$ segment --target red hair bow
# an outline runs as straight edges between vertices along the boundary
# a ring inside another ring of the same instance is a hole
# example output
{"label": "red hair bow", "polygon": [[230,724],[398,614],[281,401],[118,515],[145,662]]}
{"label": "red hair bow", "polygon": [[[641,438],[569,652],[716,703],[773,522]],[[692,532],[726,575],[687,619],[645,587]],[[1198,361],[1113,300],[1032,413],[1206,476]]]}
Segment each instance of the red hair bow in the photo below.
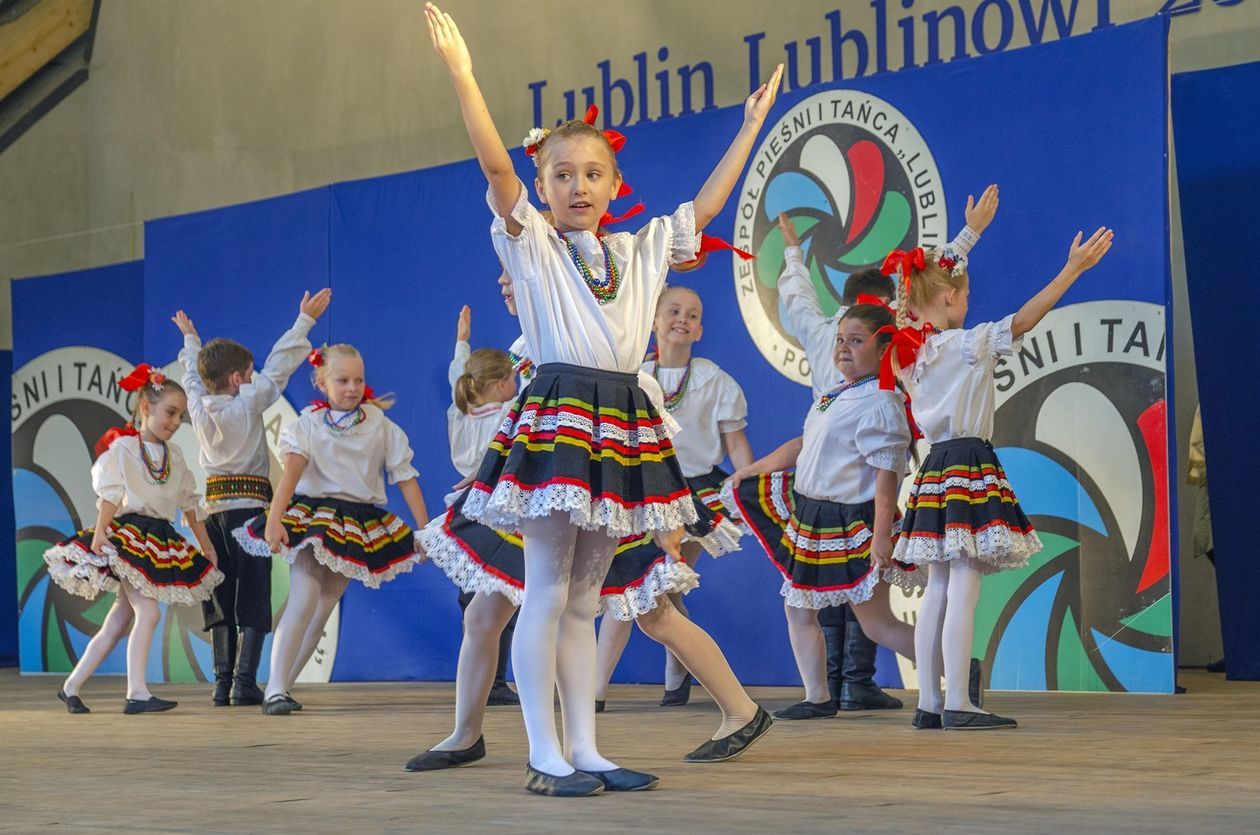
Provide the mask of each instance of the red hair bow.
{"label": "red hair bow", "polygon": [[900,250],[893,250],[888,254],[881,267],[881,274],[890,276],[899,272],[908,280],[910,273],[915,270],[923,270],[926,266],[924,250],[920,247],[916,247],[908,251]]}
{"label": "red hair bow", "polygon": [[857,296],[856,301],[856,305],[868,305],[880,307],[891,313],[894,312],[888,303],[878,296],[863,293]]}
{"label": "red hair bow", "polygon": [[313,348],[306,358],[309,365],[316,367],[321,367],[324,363],[323,347]]}
{"label": "red hair bow", "polygon": [[116,441],[125,437],[131,437],[140,435],[137,429],[129,422],[122,427],[113,427],[106,431],[97,441],[93,450],[98,458]]}
{"label": "red hair bow", "polygon": [[600,226],[608,226],[619,223],[638,215],[645,211],[645,206],[641,201],[623,213],[616,216],[612,215],[610,211],[606,211],[601,218],[600,222]]}
{"label": "red hair bow", "polygon": [[120,380],[118,384],[121,389],[128,392],[135,392],[147,385],[158,387],[165,383],[166,377],[164,373],[154,370],[148,363],[142,363],[125,377]]}
{"label": "red hair bow", "polygon": [[922,329],[908,326],[898,329],[891,325],[885,325],[876,332],[892,334],[891,340],[881,359],[880,370],[880,388],[884,390],[893,390],[896,384],[893,362],[894,354],[899,368],[909,367],[915,362],[918,350],[925,344],[926,337],[935,331],[931,323],[925,323]]}

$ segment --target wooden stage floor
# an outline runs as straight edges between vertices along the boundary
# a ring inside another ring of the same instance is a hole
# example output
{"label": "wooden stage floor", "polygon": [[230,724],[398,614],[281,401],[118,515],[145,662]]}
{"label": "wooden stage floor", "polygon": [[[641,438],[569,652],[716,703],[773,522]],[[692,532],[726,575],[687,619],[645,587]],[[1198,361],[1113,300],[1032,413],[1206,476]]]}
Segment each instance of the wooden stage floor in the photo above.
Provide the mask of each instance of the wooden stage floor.
{"label": "wooden stage floor", "polygon": [[[781,723],[741,760],[712,766],[686,765],[681,756],[711,734],[718,717],[711,702],[697,687],[687,708],[658,708],[659,686],[616,686],[600,722],[601,749],[620,764],[657,773],[662,779],[656,792],[556,800],[528,795],[522,789],[527,749],[518,708],[490,708],[486,726],[489,756],[479,763],[443,773],[404,773],[403,762],[449,732],[453,693],[451,684],[346,684],[307,686],[296,693],[308,708],[287,718],[263,716],[256,708],[211,708],[207,685],[157,686],[155,691],[182,704],[169,714],[123,716],[123,680],[110,676],[92,680],[83,695],[93,714],[71,717],[54,697],[60,680],[0,670],[0,831],[480,832],[495,829],[528,832],[608,831],[689,832],[929,832],[982,831],[1187,832],[1260,831],[1260,686],[1187,670],[1180,677],[1190,692],[1181,696],[991,694],[989,706],[1022,722],[1019,730],[981,733],[914,732],[909,727],[910,711],[851,714],[832,720]],[[775,709],[798,698],[796,689],[754,688],[754,697]]]}

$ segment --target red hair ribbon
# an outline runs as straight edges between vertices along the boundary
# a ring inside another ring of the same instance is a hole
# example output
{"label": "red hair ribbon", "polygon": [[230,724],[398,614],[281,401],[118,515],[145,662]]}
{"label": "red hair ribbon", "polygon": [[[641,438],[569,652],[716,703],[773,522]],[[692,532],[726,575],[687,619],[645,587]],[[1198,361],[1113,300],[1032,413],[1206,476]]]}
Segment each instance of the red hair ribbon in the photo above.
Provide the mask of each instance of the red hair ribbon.
{"label": "red hair ribbon", "polygon": [[880,307],[886,310],[890,313],[895,313],[889,304],[879,297],[871,294],[862,293],[857,296],[856,301],[856,305],[868,305]]}
{"label": "red hair ribbon", "polygon": [[631,207],[628,211],[616,216],[612,215],[610,211],[605,212],[600,221],[600,226],[608,226],[622,222],[640,214],[645,210],[645,205],[640,202]]}
{"label": "red hair ribbon", "polygon": [[129,422],[122,427],[113,427],[106,431],[97,441],[93,450],[98,458],[116,441],[125,437],[131,437],[140,435],[137,429]]}
{"label": "red hair ribbon", "polygon": [[925,323],[921,329],[909,326],[898,329],[891,325],[886,325],[877,330],[876,333],[891,333],[892,337],[881,359],[880,368],[880,388],[884,390],[894,390],[896,383],[893,363],[894,351],[899,368],[910,367],[915,361],[918,350],[925,344],[926,337],[935,331],[931,323]]}
{"label": "red hair ribbon", "polygon": [[323,346],[312,349],[312,350],[306,357],[308,364],[314,367],[321,367],[324,363]]}
{"label": "red hair ribbon", "polygon": [[120,380],[118,384],[121,389],[128,392],[133,392],[137,391],[146,385],[151,385],[158,388],[166,382],[166,374],[155,370],[147,363],[141,363],[125,377]]}
{"label": "red hair ribbon", "polygon": [[924,250],[920,247],[916,247],[908,251],[894,249],[886,257],[880,269],[883,275],[890,276],[898,272],[902,274],[902,286],[904,298],[909,299],[910,281],[912,271],[925,269],[926,265]]}

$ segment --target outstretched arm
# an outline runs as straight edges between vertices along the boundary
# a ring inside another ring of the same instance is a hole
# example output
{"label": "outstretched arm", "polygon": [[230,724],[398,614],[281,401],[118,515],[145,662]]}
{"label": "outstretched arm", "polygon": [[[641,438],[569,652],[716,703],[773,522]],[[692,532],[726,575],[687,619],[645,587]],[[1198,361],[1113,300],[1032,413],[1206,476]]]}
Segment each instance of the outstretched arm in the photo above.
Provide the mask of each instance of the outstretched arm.
{"label": "outstretched arm", "polygon": [[1033,329],[1083,273],[1098,263],[1111,247],[1114,231],[1101,226],[1088,240],[1082,243],[1083,234],[1078,232],[1072,244],[1066,264],[1054,279],[1020,308],[1013,318],[1011,329],[1013,337],[1018,338]]}
{"label": "outstretched arm", "polygon": [[497,214],[505,219],[508,233],[514,236],[520,234],[522,227],[510,215],[520,195],[520,185],[511,160],[493,121],[472,71],[472,62],[467,46],[452,18],[431,3],[426,3],[425,14],[433,46],[447,67],[458,98],[465,126],[484,174],[489,184]]}
{"label": "outstretched arm", "polygon": [[783,65],[779,64],[768,81],[751,94],[746,102],[744,122],[728,149],[694,199],[696,230],[700,231],[720,212],[737,182],[765,119],[777,96],[783,72]]}
{"label": "outstretched arm", "polygon": [[739,468],[731,477],[732,485],[736,488],[743,479],[766,473],[776,472],[788,469],[795,466],[800,453],[803,447],[803,437],[798,436],[782,445],[774,451],[749,465]]}

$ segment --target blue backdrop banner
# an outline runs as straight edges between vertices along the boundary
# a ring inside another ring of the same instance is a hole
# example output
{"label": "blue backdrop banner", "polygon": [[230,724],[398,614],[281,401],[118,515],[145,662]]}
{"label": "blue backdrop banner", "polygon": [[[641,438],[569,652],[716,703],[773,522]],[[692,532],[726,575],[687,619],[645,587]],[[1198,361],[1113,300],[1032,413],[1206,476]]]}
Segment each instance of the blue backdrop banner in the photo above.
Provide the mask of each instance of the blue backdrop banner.
{"label": "blue backdrop banner", "polygon": [[[708,230],[758,254],[752,263],[719,256],[677,281],[696,287],[705,302],[705,337],[696,350],[731,372],[748,393],[750,442],[760,455],[799,433],[810,399],[802,350],[780,316],[774,288],[784,251],[773,218],[786,211],[806,240],[812,279],[825,309],[834,310],[846,274],[876,263],[893,247],[945,241],[962,227],[965,201],[992,181],[1000,184],[1002,207],[971,258],[971,321],[1010,314],[1060,270],[1074,234],[1106,224],[1118,228],[1117,245],[999,369],[996,446],[1047,547],[1029,568],[986,579],[977,620],[975,652],[984,659],[994,688],[1172,690],[1167,381],[1166,31],[1160,19],[1006,54],[791,92],[777,105],[737,193]],[[409,432],[431,514],[457,477],[449,460],[444,413],[452,397],[445,377],[461,304],[473,308],[473,345],[507,348],[519,332],[499,300],[483,178],[473,162],[463,162],[148,224],[143,300],[122,328],[145,336],[128,359],[173,360],[180,341],[168,317],[185,307],[206,336],[227,335],[246,343],[259,359],[292,318],[303,289],[330,285],[334,302],[313,339],[352,342],[363,352],[371,385],[400,395],[392,416]],[[352,587],[308,676],[341,679],[450,679],[460,636],[455,590],[435,568],[426,565],[375,592]],[[713,633],[742,680],[752,685],[799,682],[786,634],[777,572],[750,539],[738,555],[699,562],[703,585],[687,599],[693,617]],[[739,127],[743,108],[729,108],[635,126],[618,161],[650,213],[664,215],[695,194]],[[636,635],[615,680],[660,681],[663,657],[659,647]],[[913,680],[912,667],[884,654],[879,677],[890,685]],[[308,382],[294,380],[287,399],[297,409],[311,396]],[[898,614],[913,622],[918,600],[894,593]],[[199,635],[180,635],[195,674]],[[532,164],[517,150],[518,171],[532,190]],[[511,141],[530,126],[503,125]],[[401,498],[391,493],[391,506],[407,518]]]}

